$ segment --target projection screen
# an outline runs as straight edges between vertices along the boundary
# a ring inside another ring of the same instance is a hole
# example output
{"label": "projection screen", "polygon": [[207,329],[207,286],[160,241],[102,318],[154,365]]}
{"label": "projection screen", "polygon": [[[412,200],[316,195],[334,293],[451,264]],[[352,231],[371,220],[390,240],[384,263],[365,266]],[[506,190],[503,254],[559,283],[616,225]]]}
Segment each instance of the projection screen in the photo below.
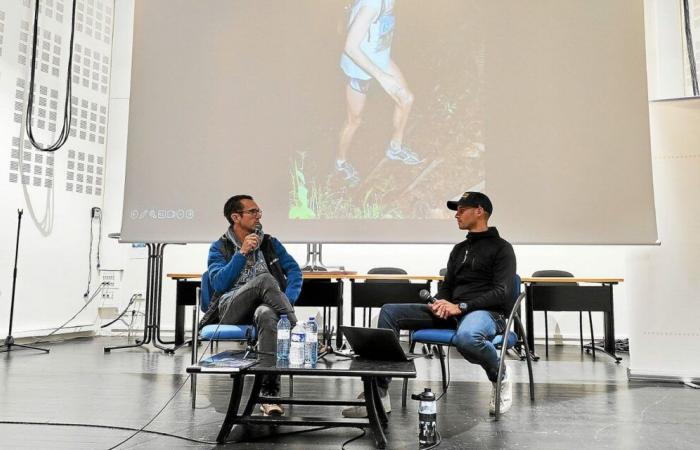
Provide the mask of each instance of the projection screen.
{"label": "projection screen", "polygon": [[223,204],[231,194],[252,194],[264,212],[262,220],[266,230],[288,242],[454,242],[460,234],[445,203],[470,189],[486,192],[495,204],[490,223],[513,243],[614,244],[651,244],[657,241],[651,170],[642,1],[576,0],[503,1],[465,0],[136,0],[122,240],[126,242],[211,242],[224,231]]}

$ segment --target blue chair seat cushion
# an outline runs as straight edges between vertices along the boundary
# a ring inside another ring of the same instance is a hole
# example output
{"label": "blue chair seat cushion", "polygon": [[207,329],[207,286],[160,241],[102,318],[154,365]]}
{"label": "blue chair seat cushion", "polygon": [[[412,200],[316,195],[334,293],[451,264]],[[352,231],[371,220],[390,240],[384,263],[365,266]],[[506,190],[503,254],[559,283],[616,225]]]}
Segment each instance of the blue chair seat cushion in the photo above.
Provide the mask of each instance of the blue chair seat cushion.
{"label": "blue chair seat cushion", "polygon": [[[452,341],[456,334],[456,330],[452,329],[421,329],[412,333],[412,342],[442,345],[452,345]],[[511,331],[508,335],[508,349],[517,343],[517,335]],[[496,347],[500,347],[504,336],[500,334],[495,336],[492,342]]]}
{"label": "blue chair seat cushion", "polygon": [[412,337],[413,342],[428,343],[443,345],[451,345],[452,341],[456,334],[456,330],[452,329],[421,329],[413,332]]}
{"label": "blue chair seat cushion", "polygon": [[246,333],[250,330],[252,339],[256,339],[256,328],[252,325],[241,325],[219,324],[211,324],[203,327],[200,332],[200,338],[203,340],[246,340]]}

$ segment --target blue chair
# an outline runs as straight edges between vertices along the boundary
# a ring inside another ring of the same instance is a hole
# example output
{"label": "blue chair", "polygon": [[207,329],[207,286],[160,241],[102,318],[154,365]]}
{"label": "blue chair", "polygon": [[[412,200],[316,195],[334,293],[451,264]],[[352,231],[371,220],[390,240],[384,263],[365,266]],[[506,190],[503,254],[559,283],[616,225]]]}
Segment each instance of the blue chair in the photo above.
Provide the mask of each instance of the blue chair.
{"label": "blue chair", "polygon": [[[195,308],[196,314],[194,315],[193,326],[192,354],[191,359],[193,365],[198,362],[198,351],[199,341],[210,341],[212,344],[219,341],[254,342],[256,338],[256,329],[254,325],[209,324],[205,326],[197,333],[199,321],[199,311],[205,312],[208,310],[212,294],[214,292],[207,272],[203,272],[201,280],[201,285],[197,297],[197,304]],[[192,408],[195,408],[196,396],[196,374],[191,374]]]}
{"label": "blue chair", "polygon": [[[519,317],[520,305],[525,296],[525,292],[521,292],[521,278],[516,274],[514,282],[514,294],[516,298],[503,334],[495,337],[492,342],[501,352],[500,356],[499,373],[496,389],[496,403],[495,420],[498,420],[500,412],[500,387],[506,351],[511,348],[524,349],[525,356],[520,350],[520,359],[526,359],[528,366],[530,395],[531,401],[534,401],[534,383],[532,369],[532,356],[528,346],[525,332]],[[441,367],[443,389],[447,389],[444,346],[453,346],[453,341],[456,335],[456,329],[423,329],[414,331],[411,335],[411,349],[418,343],[437,346]],[[405,395],[407,388],[407,380],[404,381],[402,404],[405,404]],[[507,346],[502,346],[505,336],[507,336]],[[509,331],[515,322],[516,332]]]}

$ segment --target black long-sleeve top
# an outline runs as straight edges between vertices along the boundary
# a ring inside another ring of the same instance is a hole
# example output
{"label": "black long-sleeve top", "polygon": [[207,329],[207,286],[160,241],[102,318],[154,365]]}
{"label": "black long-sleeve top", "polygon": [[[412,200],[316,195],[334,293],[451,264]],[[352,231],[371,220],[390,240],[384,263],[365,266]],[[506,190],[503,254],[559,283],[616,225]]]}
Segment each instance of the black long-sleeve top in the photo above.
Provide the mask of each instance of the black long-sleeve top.
{"label": "black long-sleeve top", "polygon": [[450,254],[444,279],[435,298],[444,299],[456,304],[464,302],[468,305],[468,311],[481,310],[489,310],[509,315],[515,300],[514,295],[514,282],[516,271],[516,258],[511,244],[500,237],[496,227],[489,227],[487,231],[475,233],[470,231],[465,240],[455,246]]}

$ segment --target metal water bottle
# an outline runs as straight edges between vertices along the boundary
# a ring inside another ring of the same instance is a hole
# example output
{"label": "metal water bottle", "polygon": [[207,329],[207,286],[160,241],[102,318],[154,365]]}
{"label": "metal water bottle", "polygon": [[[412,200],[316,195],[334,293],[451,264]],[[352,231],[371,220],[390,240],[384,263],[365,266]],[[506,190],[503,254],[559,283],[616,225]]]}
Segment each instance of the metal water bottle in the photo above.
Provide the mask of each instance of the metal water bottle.
{"label": "metal water bottle", "polygon": [[419,446],[425,446],[434,445],[437,441],[437,426],[436,422],[437,404],[435,395],[430,388],[425,388],[423,393],[417,394],[412,394],[411,399],[419,401],[419,419],[418,425]]}

